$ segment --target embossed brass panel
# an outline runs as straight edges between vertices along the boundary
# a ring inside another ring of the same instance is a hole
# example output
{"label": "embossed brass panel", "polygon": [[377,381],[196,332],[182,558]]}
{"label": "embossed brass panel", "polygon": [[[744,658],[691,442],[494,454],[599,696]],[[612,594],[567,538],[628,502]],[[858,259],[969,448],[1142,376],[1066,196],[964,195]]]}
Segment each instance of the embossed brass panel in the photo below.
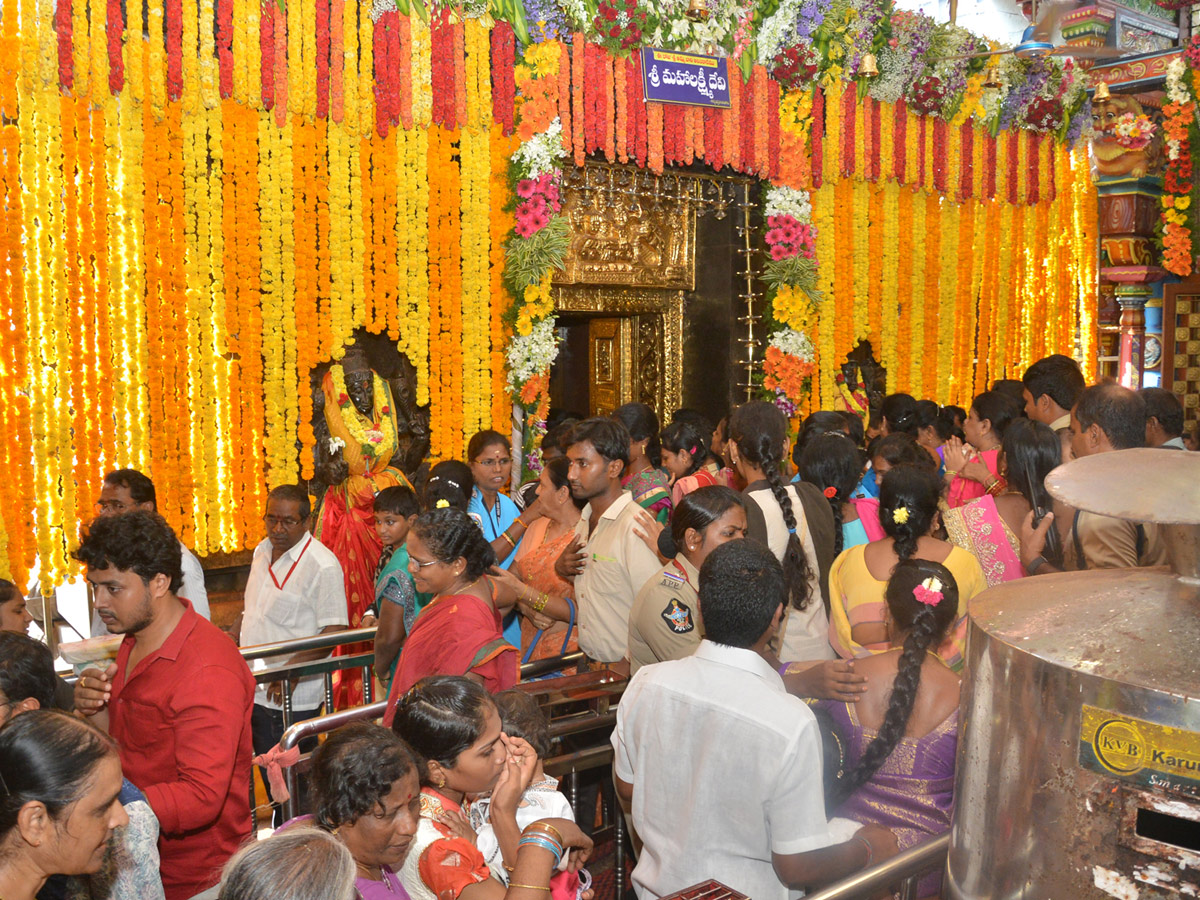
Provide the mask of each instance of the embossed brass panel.
{"label": "embossed brass panel", "polygon": [[599,416],[608,415],[625,402],[630,392],[631,372],[630,338],[632,330],[632,320],[628,318],[595,318],[588,321],[590,386],[589,395],[589,414]]}
{"label": "embossed brass panel", "polygon": [[692,290],[695,282],[694,260],[695,214],[689,209],[668,210],[645,201],[635,206],[626,197],[611,205],[604,201],[594,203],[584,200],[578,191],[566,190],[563,212],[568,218],[571,237],[563,269],[554,275],[555,284],[622,285]]}

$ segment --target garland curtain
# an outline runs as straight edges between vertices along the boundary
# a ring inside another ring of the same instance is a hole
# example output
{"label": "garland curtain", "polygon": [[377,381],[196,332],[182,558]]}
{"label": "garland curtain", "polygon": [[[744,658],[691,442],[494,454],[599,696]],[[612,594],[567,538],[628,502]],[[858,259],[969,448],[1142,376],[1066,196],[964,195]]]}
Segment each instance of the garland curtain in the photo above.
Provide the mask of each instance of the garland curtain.
{"label": "garland curtain", "polygon": [[[504,244],[513,226],[507,165],[517,146],[511,26],[435,13],[429,21],[342,0],[298,0],[285,8],[241,0],[150,0],[147,6],[90,0],[3,0],[0,64],[0,282],[4,327],[0,328],[0,461],[0,575],[23,583],[36,560],[44,590],[61,581],[106,469],[131,465],[155,479],[162,514],[200,555],[254,546],[266,490],[311,474],[310,368],[340,355],[356,327],[387,334],[417,367],[417,401],[431,404],[433,454],[461,458],[470,435],[484,426],[507,430],[510,405],[505,386]],[[617,58],[577,36],[573,48],[560,43],[558,76],[547,100],[558,112],[564,149],[578,162],[591,153],[654,168],[700,160],[813,192],[820,280],[828,299],[812,326],[821,363],[811,406],[833,403],[835,363],[863,336],[877,342],[895,387],[962,403],[990,379],[1016,375],[1043,352],[1073,352],[1077,323],[1084,357],[1095,351],[1095,200],[1082,155],[1048,139],[923,119],[899,105],[862,101],[839,85],[796,95],[782,90],[757,66],[746,80],[730,66],[733,110],[684,110],[642,102],[637,57]]]}

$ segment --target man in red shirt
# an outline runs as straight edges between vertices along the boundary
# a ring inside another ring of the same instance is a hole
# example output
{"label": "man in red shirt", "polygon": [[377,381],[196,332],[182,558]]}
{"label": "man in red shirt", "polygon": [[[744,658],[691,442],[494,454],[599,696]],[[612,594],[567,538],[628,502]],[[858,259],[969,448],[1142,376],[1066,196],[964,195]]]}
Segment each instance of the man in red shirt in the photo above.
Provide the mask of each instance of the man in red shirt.
{"label": "man in red shirt", "polygon": [[142,790],[159,821],[162,882],[167,900],[184,900],[217,883],[222,866],[250,834],[251,710],[255,686],[248,667],[232,641],[176,594],[182,582],[180,545],[171,528],[156,512],[133,512],[94,520],[73,556],[86,565],[97,611],[111,633],[125,634],[116,662],[103,671],[92,667],[82,674],[75,688],[76,708],[119,741],[123,774]]}

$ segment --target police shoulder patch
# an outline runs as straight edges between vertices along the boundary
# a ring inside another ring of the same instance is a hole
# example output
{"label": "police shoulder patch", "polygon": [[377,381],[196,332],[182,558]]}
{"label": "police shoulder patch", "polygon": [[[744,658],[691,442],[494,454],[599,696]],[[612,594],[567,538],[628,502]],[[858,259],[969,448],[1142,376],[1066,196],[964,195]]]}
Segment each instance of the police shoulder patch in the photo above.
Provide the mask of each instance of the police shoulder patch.
{"label": "police shoulder patch", "polygon": [[675,634],[685,634],[694,630],[694,622],[690,608],[673,597],[660,615]]}

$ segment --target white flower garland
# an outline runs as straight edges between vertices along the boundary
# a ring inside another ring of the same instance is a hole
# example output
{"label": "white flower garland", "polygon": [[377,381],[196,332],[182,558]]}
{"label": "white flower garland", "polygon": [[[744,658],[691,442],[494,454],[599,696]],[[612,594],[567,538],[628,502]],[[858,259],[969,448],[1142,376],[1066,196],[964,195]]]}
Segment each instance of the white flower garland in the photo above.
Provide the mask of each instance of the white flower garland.
{"label": "white flower garland", "polygon": [[535,178],[547,172],[557,172],[560,168],[558,161],[566,156],[566,152],[562,145],[561,135],[562,129],[560,119],[556,117],[544,132],[535,135],[519,147],[512,157],[512,161],[522,168],[525,178]]}
{"label": "white flower garland", "polygon": [[764,216],[790,215],[803,224],[810,224],[812,220],[812,209],[810,197],[808,192],[784,186],[772,186],[767,190]]}
{"label": "white flower garland", "polygon": [[549,369],[556,359],[558,352],[555,317],[549,316],[533,326],[530,334],[526,336],[516,335],[511,339],[506,354],[506,360],[508,369],[507,388],[510,393],[514,392],[529,379]]}
{"label": "white flower garland", "polygon": [[782,352],[796,357],[803,362],[812,363],[815,358],[815,349],[813,343],[806,333],[789,328],[783,328],[771,334],[768,345],[778,349]]}

